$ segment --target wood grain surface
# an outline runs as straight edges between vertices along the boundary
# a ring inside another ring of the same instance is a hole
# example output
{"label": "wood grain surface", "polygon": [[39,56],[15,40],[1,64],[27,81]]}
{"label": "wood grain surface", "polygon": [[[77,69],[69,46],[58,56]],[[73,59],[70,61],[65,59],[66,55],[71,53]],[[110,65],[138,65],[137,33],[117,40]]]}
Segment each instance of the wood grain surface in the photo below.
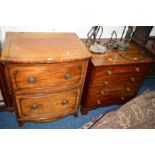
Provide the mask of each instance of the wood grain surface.
{"label": "wood grain surface", "polygon": [[67,115],[73,114],[76,117],[78,113],[80,103],[83,90],[84,83],[87,70],[88,61],[91,57],[90,53],[82,42],[75,33],[33,33],[27,32],[23,33],[11,32],[7,32],[6,35],[2,55],[1,53],[0,62],[4,68],[3,77],[7,77],[7,85],[9,88],[13,102],[12,104],[15,110],[19,126],[22,126],[24,122],[44,122],[53,121],[64,117]]}
{"label": "wood grain surface", "polygon": [[[82,97],[82,101],[81,110],[82,114],[87,114],[89,110],[90,110],[104,106],[112,105],[117,103],[122,104],[133,98],[136,94],[143,82],[145,78],[148,74],[150,68],[153,63],[152,59],[146,55],[144,49],[142,48],[132,41],[130,42],[129,51],[111,50],[108,49],[104,54],[92,53],[92,58],[89,63],[88,68],[88,70],[84,87],[84,91]],[[108,41],[107,39],[103,39],[100,43],[104,45],[104,43]],[[86,43],[84,39],[83,41],[85,43]]]}
{"label": "wood grain surface", "polygon": [[[91,52],[92,56],[91,63],[92,61],[93,65],[97,67],[97,66],[116,65],[132,64],[136,64],[143,63],[153,62],[153,60],[145,54],[145,49],[143,48],[139,45],[133,41],[130,41],[129,48],[129,50],[127,51],[115,50],[107,49],[104,54],[96,53]],[[101,45],[103,45],[108,42],[109,39],[102,39],[101,41]],[[83,43],[86,44],[86,39],[82,39]]]}
{"label": "wood grain surface", "polygon": [[[25,66],[13,65],[9,67],[10,74],[14,89],[17,91],[19,90],[20,91],[26,89],[28,90],[26,91],[31,91],[32,88],[36,89],[47,88],[54,89],[54,91],[59,90],[71,88],[74,88],[81,85],[82,84],[84,69],[86,67],[86,63],[85,61],[81,61],[79,62],[63,63],[59,64],[45,65],[29,65]],[[33,81],[28,81],[32,79]]]}
{"label": "wood grain surface", "polygon": [[58,93],[40,96],[17,96],[16,99],[17,104],[19,111],[18,110],[20,118],[40,118],[53,117],[57,117],[59,116],[68,114],[76,110],[77,110],[77,104],[79,97],[80,90],[74,90],[73,91],[69,91]]}
{"label": "wood grain surface", "polygon": [[90,59],[91,55],[83,44],[75,33],[40,33],[34,32],[36,33],[20,32],[22,33],[16,32],[7,32],[6,35],[3,49],[0,60],[1,61],[16,63],[51,63],[64,62],[68,62],[78,60]]}

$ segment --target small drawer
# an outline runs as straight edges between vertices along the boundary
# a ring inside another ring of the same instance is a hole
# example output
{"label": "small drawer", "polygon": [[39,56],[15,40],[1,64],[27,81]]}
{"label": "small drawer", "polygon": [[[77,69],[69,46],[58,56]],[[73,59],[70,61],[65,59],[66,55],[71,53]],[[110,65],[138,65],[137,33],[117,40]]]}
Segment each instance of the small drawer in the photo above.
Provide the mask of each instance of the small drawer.
{"label": "small drawer", "polygon": [[115,104],[121,104],[128,101],[134,97],[135,96],[118,96],[114,98],[111,98],[108,96],[104,98],[100,98],[98,97],[97,99],[97,97],[93,99],[89,99],[86,103],[87,108],[92,108],[104,106],[107,106]]}
{"label": "small drawer", "polygon": [[88,97],[89,99],[93,99],[97,97],[102,98],[106,98],[104,99],[111,98],[117,98],[119,96],[123,96],[121,95],[128,96],[132,96],[136,94],[138,90],[139,87],[136,85],[125,84],[120,86],[108,88],[102,87],[97,87],[89,89],[88,93]]}
{"label": "small drawer", "polygon": [[97,67],[95,70],[95,75],[94,79],[95,78],[106,76],[111,76],[116,75],[127,74],[131,73],[139,75],[138,74],[142,75],[140,74],[144,74],[148,72],[150,67],[150,64],[135,64],[137,65],[133,64],[135,65],[131,64],[133,65],[125,65],[107,66]]}
{"label": "small drawer", "polygon": [[41,89],[49,87],[52,89],[56,90],[59,89],[59,90],[66,89],[78,86],[82,83],[83,75],[84,70],[85,72],[85,63],[83,62],[79,63],[71,63],[53,64],[49,65],[31,66],[12,66],[8,69],[10,69],[11,79],[15,90],[29,89],[31,92],[31,89],[36,89],[41,88]]}
{"label": "small drawer", "polygon": [[16,100],[19,114],[21,118],[29,118],[31,119],[36,118],[40,119],[41,118],[53,117],[62,116],[71,113],[77,109],[79,96],[79,90],[74,90],[72,91],[68,91],[63,93],[59,93],[45,96],[37,96],[33,97],[29,96],[16,96]]}
{"label": "small drawer", "polygon": [[117,89],[122,88],[123,85],[128,84],[132,86],[133,85],[135,87],[139,87],[143,81],[144,80],[144,76],[138,76],[135,74],[129,74],[125,75],[115,75],[108,77],[109,76],[98,77],[93,79],[92,81],[92,85],[89,87],[94,87],[101,86],[105,88],[113,89]]}

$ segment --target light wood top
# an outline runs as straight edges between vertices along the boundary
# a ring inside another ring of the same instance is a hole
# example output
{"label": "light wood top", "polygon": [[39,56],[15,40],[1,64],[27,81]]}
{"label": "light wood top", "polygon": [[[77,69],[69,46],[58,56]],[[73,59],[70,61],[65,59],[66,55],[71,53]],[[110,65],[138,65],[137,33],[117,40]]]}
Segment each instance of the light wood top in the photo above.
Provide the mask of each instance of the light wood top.
{"label": "light wood top", "polygon": [[[144,55],[145,50],[137,44],[136,43],[132,41],[131,43],[130,41],[129,49],[128,51],[112,50],[107,50],[104,54],[92,53],[92,57],[91,62],[92,62],[94,66],[112,65],[120,65],[131,64],[144,63],[148,63],[153,62],[153,60],[145,54]],[[102,39],[101,45],[108,41],[108,39]],[[84,40],[83,40],[84,42],[86,41]]]}
{"label": "light wood top", "polygon": [[48,63],[65,62],[79,60],[88,59],[92,56],[91,55],[87,49],[75,33],[39,33],[33,32],[35,33],[27,32],[7,32],[6,35],[3,50],[1,56],[0,61],[4,62],[23,63]]}

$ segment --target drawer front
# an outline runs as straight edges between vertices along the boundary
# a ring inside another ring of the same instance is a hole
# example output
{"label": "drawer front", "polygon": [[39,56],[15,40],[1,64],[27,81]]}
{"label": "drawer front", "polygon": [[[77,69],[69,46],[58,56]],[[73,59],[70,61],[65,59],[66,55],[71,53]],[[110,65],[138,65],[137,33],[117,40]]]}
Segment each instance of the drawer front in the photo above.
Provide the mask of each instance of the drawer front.
{"label": "drawer front", "polygon": [[103,98],[107,99],[107,98],[111,99],[109,98],[115,98],[123,96],[121,95],[127,96],[131,96],[135,95],[138,89],[139,88],[137,84],[135,85],[125,84],[127,85],[118,86],[120,87],[108,88],[98,87],[90,89],[89,89],[88,93],[88,97],[89,99],[93,99],[97,97],[98,98]]}
{"label": "drawer front", "polygon": [[34,97],[16,96],[16,100],[20,117],[23,118],[31,118],[29,119],[38,118],[42,118],[62,116],[68,114],[77,110],[78,101],[79,97],[79,90],[75,90],[73,91],[69,91],[62,93],[52,94],[54,95],[42,96]]}
{"label": "drawer front", "polygon": [[115,75],[111,76],[107,76],[99,77],[93,79],[91,87],[103,86],[101,87],[106,88],[108,88],[112,90],[115,89],[120,89],[118,90],[123,89],[121,88],[127,85],[131,85],[131,87],[136,87],[136,88],[140,86],[144,79],[144,77],[142,76],[136,76],[133,74],[129,74],[127,75],[121,75],[113,76]]}
{"label": "drawer front", "polygon": [[123,74],[127,74],[132,73],[138,75],[144,74],[149,71],[147,70],[150,68],[150,64],[137,64],[135,65],[124,65],[120,66],[122,65],[116,66],[109,66],[99,67],[95,68],[95,75],[94,79],[95,78],[106,76],[119,75]]}
{"label": "drawer front", "polygon": [[135,96],[121,96],[113,97],[105,96],[104,98],[98,97],[91,99],[89,97],[88,101],[87,101],[85,106],[88,108],[92,108],[104,106],[107,106],[115,104],[120,104],[128,101],[134,97]]}
{"label": "drawer front", "polygon": [[119,103],[127,101],[133,97],[134,96],[135,96],[139,88],[140,84],[139,82],[132,83],[130,82],[118,83],[116,80],[115,82],[116,84],[114,85],[113,83],[109,83],[109,85],[104,87],[100,86],[98,87],[94,87],[90,89],[89,88],[88,95],[87,107],[97,106],[108,105]]}
{"label": "drawer front", "polygon": [[54,90],[58,89],[62,90],[60,89],[79,86],[81,84],[83,77],[83,73],[85,69],[85,63],[83,62],[80,63],[76,63],[60,64],[56,64],[37,66],[25,66],[27,67],[21,66],[11,66],[10,68],[10,72],[13,85],[13,86],[15,90],[30,89],[31,91],[31,88],[45,88],[50,87],[51,89],[53,88]]}

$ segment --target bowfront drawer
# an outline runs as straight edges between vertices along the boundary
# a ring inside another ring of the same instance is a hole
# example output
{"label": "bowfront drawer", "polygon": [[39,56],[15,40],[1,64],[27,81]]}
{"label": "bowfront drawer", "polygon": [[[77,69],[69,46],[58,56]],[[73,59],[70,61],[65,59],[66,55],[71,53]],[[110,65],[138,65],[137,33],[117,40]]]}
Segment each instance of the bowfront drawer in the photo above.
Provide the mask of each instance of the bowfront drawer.
{"label": "bowfront drawer", "polygon": [[41,89],[49,87],[50,88],[55,90],[60,89],[58,90],[66,89],[78,86],[80,85],[82,81],[85,64],[86,63],[82,62],[80,63],[71,63],[53,64],[49,65],[31,66],[12,66],[8,69],[10,69],[11,79],[15,90],[29,89],[31,92],[31,89],[36,89],[40,88]]}
{"label": "bowfront drawer", "polygon": [[139,64],[133,65],[133,64],[131,65],[120,65],[116,66],[118,65],[114,66],[104,66],[95,68],[95,75],[94,79],[95,78],[106,76],[111,76],[115,75],[128,74],[133,73],[137,75],[139,75],[147,73],[149,68],[150,68],[150,64]]}
{"label": "bowfront drawer", "polygon": [[20,117],[25,118],[40,118],[55,117],[65,115],[76,111],[79,97],[79,90],[74,90],[72,91],[68,91],[63,93],[59,93],[45,96],[38,96],[34,97],[27,96],[29,97],[21,96],[16,96],[16,100],[19,113]]}

